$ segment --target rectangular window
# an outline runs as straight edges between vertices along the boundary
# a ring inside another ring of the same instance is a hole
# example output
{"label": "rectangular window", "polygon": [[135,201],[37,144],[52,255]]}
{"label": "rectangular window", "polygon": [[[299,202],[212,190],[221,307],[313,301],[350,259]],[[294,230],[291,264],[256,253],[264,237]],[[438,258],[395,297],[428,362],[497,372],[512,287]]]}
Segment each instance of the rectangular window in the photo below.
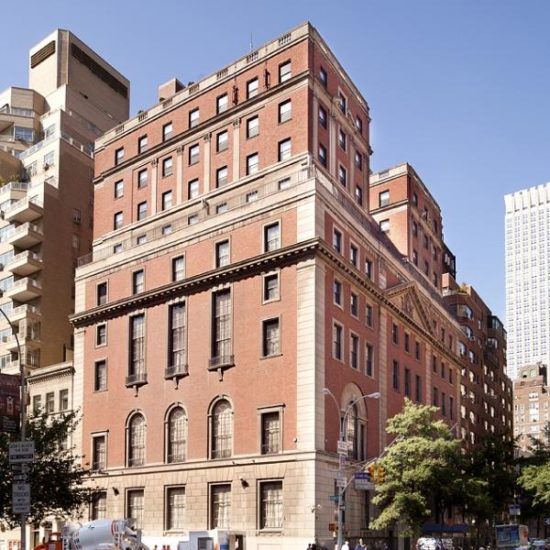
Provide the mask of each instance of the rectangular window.
{"label": "rectangular window", "polygon": [[379,195],[379,207],[383,207],[389,205],[390,201],[390,194],[389,190],[385,190],[387,191],[380,192]]}
{"label": "rectangular window", "polygon": [[359,251],[357,247],[351,243],[350,248],[350,260],[353,265],[357,268],[359,263]]}
{"label": "rectangular window", "polygon": [[353,333],[350,338],[350,366],[357,370],[359,367],[359,337]]}
{"label": "rectangular window", "polygon": [[366,317],[366,325],[372,328],[373,326],[373,309],[372,305],[368,304],[367,303],[365,311]]}
{"label": "rectangular window", "polygon": [[360,170],[362,170],[362,158],[361,154],[357,151],[355,151],[354,158],[354,162],[356,167]]}
{"label": "rectangular window", "polygon": [[406,352],[410,352],[410,336],[409,334],[405,332],[404,335],[404,348]]}
{"label": "rectangular window", "polygon": [[41,396],[40,395],[37,395],[33,396],[33,405],[32,409],[34,414],[37,414],[41,412],[42,402]]}
{"label": "rectangular window", "polygon": [[422,402],[422,387],[421,378],[419,375],[415,375],[415,400],[418,402]]}
{"label": "rectangular window", "polygon": [[216,148],[217,152],[221,152],[224,151],[228,149],[228,141],[229,143],[228,135],[228,131],[224,131],[219,133],[216,136]]}
{"label": "rectangular window", "polygon": [[434,373],[437,373],[437,359],[435,355],[432,355],[432,369]]}
{"label": "rectangular window", "polygon": [[147,150],[148,146],[148,135],[144,135],[138,138],[138,152],[139,154],[143,153]]}
{"label": "rectangular window", "polygon": [[198,178],[188,182],[188,199],[190,200],[195,198],[199,196],[199,182]]}
{"label": "rectangular window", "polygon": [[199,161],[199,144],[195,144],[195,145],[190,146],[188,152],[188,161],[189,165],[193,165],[198,163]]}
{"label": "rectangular window", "polygon": [[328,84],[328,75],[326,70],[322,67],[320,67],[319,70],[319,79],[322,85],[326,88]]}
{"label": "rectangular window", "polygon": [[114,196],[115,198],[119,198],[123,197],[124,191],[124,184],[123,180],[121,180],[114,183]]}
{"label": "rectangular window", "polygon": [[386,233],[390,231],[390,220],[388,219],[384,220],[381,220],[379,223],[379,227],[381,231]]}
{"label": "rectangular window", "polygon": [[231,296],[230,289],[219,291],[213,294],[213,313],[212,336],[212,359],[215,359],[217,364],[225,364],[231,362],[232,346],[232,317]]}
{"label": "rectangular window", "polygon": [[63,389],[59,391],[59,410],[61,411],[65,411],[69,410],[69,390],[67,389]]}
{"label": "rectangular window", "polygon": [[284,190],[290,188],[291,184],[291,178],[289,177],[285,177],[278,181],[278,189],[279,191]]}
{"label": "rectangular window", "polygon": [[217,115],[227,110],[228,108],[228,97],[227,93],[217,97],[216,104]]}
{"label": "rectangular window", "polygon": [[164,124],[162,128],[162,137],[163,141],[165,141],[172,137],[173,129],[172,121],[168,123]]}
{"label": "rectangular window", "polygon": [[165,177],[169,176],[173,174],[173,161],[172,157],[169,157],[162,160],[162,176]]}
{"label": "rectangular window", "polygon": [[118,212],[114,214],[113,223],[113,230],[115,230],[120,229],[123,225],[123,214],[122,212]]}
{"label": "rectangular window", "polygon": [[99,471],[105,470],[106,466],[106,440],[105,436],[95,436],[92,440],[92,470]]}
{"label": "rectangular window", "polygon": [[132,277],[132,290],[133,294],[137,294],[143,292],[145,289],[144,285],[145,279],[145,275],[143,269],[133,272]]}
{"label": "rectangular window", "polygon": [[172,233],[172,226],[171,224],[167,224],[167,225],[162,226],[161,230],[161,234],[164,235],[168,235]]}
{"label": "rectangular window", "polygon": [[283,496],[282,481],[260,482],[260,512],[259,516],[260,524],[259,526],[261,530],[275,530],[282,529],[283,525]]}
{"label": "rectangular window", "polygon": [[115,150],[115,166],[120,164],[123,162],[124,158],[124,149],[123,147]]}
{"label": "rectangular window", "polygon": [[218,268],[229,265],[230,261],[230,247],[229,240],[225,240],[215,244],[215,263],[216,268]]}
{"label": "rectangular window", "polygon": [[399,329],[397,324],[393,323],[392,324],[392,342],[397,345],[399,342]]}
{"label": "rectangular window", "polygon": [[55,408],[55,396],[54,392],[50,392],[46,393],[45,405],[45,409],[46,413],[51,414],[54,412]]}
{"label": "rectangular window", "polygon": [[282,83],[290,79],[292,75],[291,74],[291,63],[292,62],[288,61],[279,65],[279,83]]}
{"label": "rectangular window", "polygon": [[246,159],[246,175],[251,175],[257,173],[259,169],[259,157],[258,153],[253,153],[255,154],[248,155]]}
{"label": "rectangular window", "polygon": [[185,527],[186,496],[185,487],[171,487],[166,490],[166,530],[171,531],[182,531]]}
{"label": "rectangular window", "polygon": [[246,194],[246,202],[249,203],[256,201],[258,198],[258,192],[256,191],[251,191]]}
{"label": "rectangular window", "polygon": [[333,355],[335,359],[342,360],[343,351],[342,348],[342,340],[343,330],[342,326],[337,324],[333,324]]}
{"label": "rectangular window", "polygon": [[366,375],[372,377],[373,375],[373,357],[374,353],[373,346],[367,343],[365,351]]}
{"label": "rectangular window", "polygon": [[405,396],[410,397],[410,387],[411,383],[410,376],[410,369],[406,368],[404,370],[404,390]]}
{"label": "rectangular window", "polygon": [[338,230],[334,228],[333,231],[333,246],[335,250],[341,254],[342,252],[342,244],[343,240],[342,237],[342,233]]}
{"label": "rectangular window", "polygon": [[180,302],[169,306],[169,368],[176,373],[183,373],[187,364],[186,357],[186,343],[187,339],[186,330],[186,306],[185,302]]}
{"label": "rectangular window", "polygon": [[359,299],[358,295],[352,292],[350,294],[350,312],[354,317],[358,317],[359,315]]}
{"label": "rectangular window", "polygon": [[94,366],[94,391],[103,391],[107,390],[107,365],[105,360],[101,360],[96,362]]}
{"label": "rectangular window", "polygon": [[148,174],[147,169],[143,169],[139,171],[138,172],[137,179],[137,183],[138,189],[141,189],[147,186],[148,180]]}
{"label": "rectangular window", "polygon": [[275,454],[280,452],[280,438],[281,434],[280,425],[280,412],[269,412],[261,414],[261,454]]}
{"label": "rectangular window", "polygon": [[228,529],[230,525],[231,499],[231,484],[217,484],[210,487],[210,529]]}
{"label": "rectangular window", "polygon": [[399,380],[400,376],[399,366],[398,362],[394,360],[393,363],[392,382],[392,386],[394,390],[399,391],[399,384],[400,386]]}
{"label": "rectangular window", "polygon": [[279,221],[271,224],[264,226],[264,252],[268,252],[273,251],[280,248],[281,244],[280,231],[280,226]]}
{"label": "rectangular window", "polygon": [[338,165],[338,179],[341,184],[345,187],[346,187],[347,183],[347,171],[342,165]]}
{"label": "rectangular window", "polygon": [[185,260],[184,256],[179,256],[172,259],[172,281],[182,281],[185,277]]}
{"label": "rectangular window", "polygon": [[342,307],[342,284],[339,280],[335,280],[333,284],[333,302],[338,305]]}
{"label": "rectangular window", "polygon": [[258,78],[254,78],[254,79],[248,81],[247,84],[247,99],[253,98],[254,97],[258,95],[259,91],[259,83]]}
{"label": "rectangular window", "polygon": [[188,216],[187,221],[188,225],[193,225],[197,223],[198,223],[199,220],[198,213],[196,213]]}
{"label": "rectangular window", "polygon": [[228,211],[228,206],[227,202],[223,202],[216,205],[216,214],[219,214],[224,213]]}
{"label": "rectangular window", "polygon": [[279,123],[283,123],[289,120],[291,120],[292,116],[292,104],[290,99],[279,104],[278,109],[278,119]]}
{"label": "rectangular window", "polygon": [[259,133],[259,119],[258,115],[253,117],[249,118],[246,123],[246,127],[247,137],[249,139],[255,137],[260,134]]}
{"label": "rectangular window", "polygon": [[163,193],[162,192],[161,201],[161,206],[162,210],[166,210],[172,207],[172,191],[167,191]]}
{"label": "rectangular window", "polygon": [[291,139],[289,138],[279,142],[278,147],[278,161],[281,162],[290,159],[291,155]]}
{"label": "rectangular window", "polygon": [[327,151],[326,147],[322,144],[319,144],[318,155],[319,160],[321,164],[325,167],[327,167],[328,160],[327,159]]}
{"label": "rectangular window", "polygon": [[321,106],[319,106],[319,125],[326,129],[327,127],[327,112],[325,108]]}
{"label": "rectangular window", "polygon": [[143,201],[137,205],[137,220],[144,220],[147,215],[147,201]]}
{"label": "rectangular window", "polygon": [[338,105],[341,111],[345,114],[347,109],[347,100],[343,93],[339,91],[338,98]]}
{"label": "rectangular window", "polygon": [[130,351],[129,376],[139,377],[145,374],[145,318],[143,314],[130,317]]}
{"label": "rectangular window", "polygon": [[97,285],[96,292],[96,302],[98,306],[105,305],[107,302],[107,282],[102,282]]}
{"label": "rectangular window", "polygon": [[441,407],[442,415],[445,416],[446,416],[446,396],[445,392],[442,392],[441,395]]}
{"label": "rectangular window", "polygon": [[143,526],[144,500],[144,490],[128,490],[127,493],[126,518],[133,519],[133,529],[141,529]]}
{"label": "rectangular window", "polygon": [[103,346],[107,344],[107,328],[106,324],[101,324],[96,326],[96,346]]}
{"label": "rectangular window", "polygon": [[368,279],[371,280],[372,280],[373,267],[373,264],[371,260],[367,259],[365,261],[365,273]]}
{"label": "rectangular window", "polygon": [[104,491],[100,491],[102,492],[95,493],[92,498],[90,519],[92,520],[105,519],[107,516],[106,512],[107,510],[107,503],[106,505],[107,497],[107,493]]}
{"label": "rectangular window", "polygon": [[263,357],[266,357],[280,354],[280,322],[278,318],[267,320],[262,322],[262,353]]}
{"label": "rectangular window", "polygon": [[420,360],[420,344],[417,340],[415,343],[415,356],[416,360]]}
{"label": "rectangular window", "polygon": [[449,415],[451,420],[455,419],[454,418],[454,398],[451,396],[449,396]]}
{"label": "rectangular window", "polygon": [[200,112],[199,108],[195,108],[189,112],[189,128],[193,128],[199,125],[200,119]]}
{"label": "rectangular window", "polygon": [[227,184],[228,180],[228,166],[224,166],[219,168],[216,170],[216,185],[217,187],[221,187]]}
{"label": "rectangular window", "polygon": [[355,126],[359,133],[362,134],[363,130],[363,123],[362,119],[358,116],[356,116],[355,121]]}
{"label": "rectangular window", "polygon": [[347,135],[341,129],[339,130],[338,141],[339,147],[344,151],[346,151],[347,145]]}
{"label": "rectangular window", "polygon": [[437,406],[439,401],[438,390],[436,387],[433,387],[433,396],[432,405]]}
{"label": "rectangular window", "polygon": [[274,274],[266,275],[263,280],[263,301],[266,302],[279,299],[279,277],[278,272]]}

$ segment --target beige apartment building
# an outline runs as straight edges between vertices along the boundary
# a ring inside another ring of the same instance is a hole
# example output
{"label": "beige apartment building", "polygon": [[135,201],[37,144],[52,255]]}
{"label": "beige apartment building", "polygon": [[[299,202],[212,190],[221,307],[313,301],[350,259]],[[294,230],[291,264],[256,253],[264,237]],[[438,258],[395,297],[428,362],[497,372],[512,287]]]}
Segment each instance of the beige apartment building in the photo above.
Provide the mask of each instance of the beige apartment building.
{"label": "beige apartment building", "polygon": [[[93,194],[92,188],[94,140],[129,116],[129,81],[68,30],[56,30],[31,49],[29,56],[29,88],[12,87],[0,93],[0,271],[0,306],[18,335],[21,349],[4,317],[0,317],[0,370],[6,373],[18,373],[21,360],[27,369],[31,407],[44,409],[52,414],[80,406],[81,389],[75,389],[73,375],[73,332],[68,317],[74,310],[74,272],[78,257],[91,249]],[[59,527],[54,520],[52,524],[29,527],[29,546],[34,545],[50,529]],[[0,533],[0,550],[12,548],[19,534]],[[74,444],[79,443],[80,437],[75,433]]]}

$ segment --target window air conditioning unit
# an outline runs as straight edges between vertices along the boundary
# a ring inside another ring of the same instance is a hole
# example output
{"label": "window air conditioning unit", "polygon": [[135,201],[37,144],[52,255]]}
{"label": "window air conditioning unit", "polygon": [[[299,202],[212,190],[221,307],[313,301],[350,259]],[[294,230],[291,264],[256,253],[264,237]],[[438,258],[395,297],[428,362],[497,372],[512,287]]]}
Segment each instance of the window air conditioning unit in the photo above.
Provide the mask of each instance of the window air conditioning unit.
{"label": "window air conditioning unit", "polygon": [[50,165],[48,163],[44,163],[43,166],[43,168],[46,172],[50,167]]}

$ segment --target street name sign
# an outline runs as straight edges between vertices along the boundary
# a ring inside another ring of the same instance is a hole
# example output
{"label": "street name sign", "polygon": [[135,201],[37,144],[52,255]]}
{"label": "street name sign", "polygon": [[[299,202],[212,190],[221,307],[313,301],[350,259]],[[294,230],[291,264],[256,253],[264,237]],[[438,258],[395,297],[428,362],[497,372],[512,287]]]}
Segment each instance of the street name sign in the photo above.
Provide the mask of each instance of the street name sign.
{"label": "street name sign", "polygon": [[20,442],[13,442],[9,444],[9,464],[31,462],[34,460],[34,454],[35,446],[34,441],[24,441]]}
{"label": "street name sign", "polygon": [[370,476],[367,472],[356,472],[354,475],[354,482],[356,490],[361,490],[365,491],[374,490],[374,485],[371,481]]}

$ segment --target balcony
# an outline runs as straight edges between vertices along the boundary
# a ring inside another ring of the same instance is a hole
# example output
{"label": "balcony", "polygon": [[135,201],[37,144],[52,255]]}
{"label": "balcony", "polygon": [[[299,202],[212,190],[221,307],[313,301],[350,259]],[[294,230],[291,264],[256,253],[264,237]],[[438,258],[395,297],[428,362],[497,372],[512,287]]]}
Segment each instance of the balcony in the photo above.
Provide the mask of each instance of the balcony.
{"label": "balcony", "polygon": [[188,364],[177,364],[179,365],[167,366],[165,370],[165,379],[171,379],[183,377],[188,375]]}
{"label": "balcony", "polygon": [[37,298],[41,296],[42,292],[41,284],[37,281],[28,277],[26,277],[14,282],[12,287],[7,290],[4,295],[8,298],[22,302],[26,302]]}
{"label": "balcony", "polygon": [[8,243],[17,248],[26,249],[30,248],[42,242],[43,237],[43,233],[41,228],[34,224],[28,222],[16,227],[7,240]]}
{"label": "balcony", "polygon": [[43,205],[41,200],[36,197],[26,197],[19,200],[12,204],[4,213],[4,219],[10,222],[15,222],[22,223],[35,221],[43,216]]}
{"label": "balcony", "polygon": [[26,304],[13,308],[8,314],[9,321],[15,324],[19,323],[22,321],[27,321],[28,323],[37,322],[41,320],[41,313],[38,307],[29,304]]}
{"label": "balcony", "polygon": [[144,372],[137,372],[139,373],[129,374],[126,378],[126,386],[128,387],[141,386],[147,384],[147,374]]}
{"label": "balcony", "polygon": [[[28,336],[26,339],[24,334],[20,333],[18,334],[19,342],[20,346],[30,351],[35,351],[40,348],[41,343],[39,333],[34,331],[28,331]],[[5,339],[6,349],[12,352],[17,352],[18,348],[17,341],[14,335],[10,335]]]}
{"label": "balcony", "polygon": [[41,256],[31,251],[27,251],[20,253],[11,258],[6,267],[10,271],[15,275],[25,277],[42,269],[42,264],[43,264]]}
{"label": "balcony", "polygon": [[11,201],[18,201],[25,197],[28,188],[30,184],[23,182],[10,182],[0,187],[0,202]]}

